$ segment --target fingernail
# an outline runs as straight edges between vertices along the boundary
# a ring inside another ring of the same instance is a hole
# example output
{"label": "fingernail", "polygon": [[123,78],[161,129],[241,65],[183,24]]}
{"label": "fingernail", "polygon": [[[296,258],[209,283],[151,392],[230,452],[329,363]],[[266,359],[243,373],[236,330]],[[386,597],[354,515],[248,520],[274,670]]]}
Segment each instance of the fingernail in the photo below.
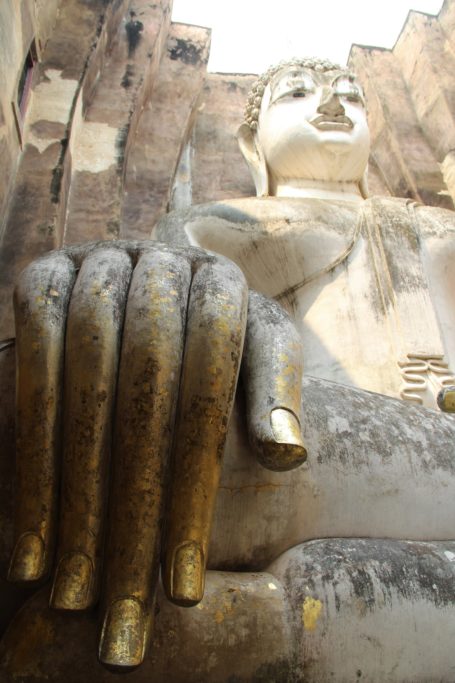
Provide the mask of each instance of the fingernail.
{"label": "fingernail", "polygon": [[204,590],[205,568],[202,549],[198,543],[191,541],[178,547],[174,554],[172,569],[171,587],[172,593],[171,597],[172,601],[181,606],[191,606],[197,604],[202,599]]}
{"label": "fingernail", "polygon": [[41,537],[37,533],[27,532],[19,538],[14,549],[9,569],[8,576],[8,581],[32,581],[40,579],[44,571],[45,561],[45,552],[44,543]]}
{"label": "fingernail", "polygon": [[92,605],[94,599],[93,590],[93,566],[91,560],[86,554],[79,552],[75,552],[63,556],[60,560],[57,567],[50,599],[50,606],[55,609],[74,610],[81,610],[86,609]]}
{"label": "fingernail", "polygon": [[99,660],[108,667],[126,669],[139,666],[144,658],[146,642],[146,619],[145,610],[139,599],[132,597],[118,599],[112,603],[106,614],[102,629],[99,647]]}
{"label": "fingernail", "polygon": [[455,413],[455,386],[449,386],[444,388],[437,394],[437,402],[439,407],[442,411],[451,413]]}
{"label": "fingernail", "polygon": [[303,445],[299,421],[295,415],[289,410],[281,408],[277,408],[272,410],[270,419],[272,430],[275,440],[279,443],[285,443],[299,445]]}
{"label": "fingernail", "polygon": [[274,442],[268,441],[262,443],[260,451],[258,455],[260,461],[263,466],[273,471],[287,471],[295,468],[302,464],[307,459],[307,453],[302,438],[299,422],[297,418],[291,411],[281,408],[276,408],[271,412],[270,421]]}

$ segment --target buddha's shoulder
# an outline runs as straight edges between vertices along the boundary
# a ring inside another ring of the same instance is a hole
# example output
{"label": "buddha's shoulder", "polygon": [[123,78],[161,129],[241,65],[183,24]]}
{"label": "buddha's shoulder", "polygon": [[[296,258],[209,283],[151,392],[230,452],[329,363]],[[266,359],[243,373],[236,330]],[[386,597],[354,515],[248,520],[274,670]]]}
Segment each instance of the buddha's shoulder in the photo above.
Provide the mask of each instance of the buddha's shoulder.
{"label": "buddha's shoulder", "polygon": [[337,201],[328,201],[324,199],[308,198],[258,197],[237,198],[191,206],[184,210],[172,211],[161,218],[153,230],[152,237],[158,240],[169,242],[175,244],[188,244],[187,229],[189,225],[203,224],[214,229],[230,226],[253,226],[257,227],[280,223],[287,224],[311,222],[338,223],[352,219],[352,215],[358,213],[358,206],[355,202]]}
{"label": "buddha's shoulder", "polygon": [[409,220],[420,235],[425,238],[434,237],[455,236],[455,211],[453,210],[441,207],[424,205],[407,199],[391,197],[372,197],[368,202],[376,209],[378,219],[382,216],[392,219],[395,223],[399,222],[401,215],[404,220]]}
{"label": "buddha's shoulder", "polygon": [[413,223],[415,228],[422,238],[451,236],[455,234],[455,212],[445,208],[421,205],[406,199],[391,197],[373,197],[363,202],[336,201],[316,198],[248,197],[193,205],[184,209],[172,211],[161,218],[153,230],[152,238],[177,245],[187,245],[192,242],[189,238],[190,226],[197,224],[214,230],[230,226],[254,226],[256,230],[264,226],[279,223],[342,225],[351,222],[353,217],[359,213],[360,207],[369,208],[373,211],[375,221],[388,220],[394,231],[401,220],[405,224]]}
{"label": "buddha's shoulder", "polygon": [[418,221],[418,225],[420,233],[428,237],[437,237],[442,238],[446,236],[448,237],[455,238],[455,211],[440,207],[420,205],[415,205],[415,211]]}

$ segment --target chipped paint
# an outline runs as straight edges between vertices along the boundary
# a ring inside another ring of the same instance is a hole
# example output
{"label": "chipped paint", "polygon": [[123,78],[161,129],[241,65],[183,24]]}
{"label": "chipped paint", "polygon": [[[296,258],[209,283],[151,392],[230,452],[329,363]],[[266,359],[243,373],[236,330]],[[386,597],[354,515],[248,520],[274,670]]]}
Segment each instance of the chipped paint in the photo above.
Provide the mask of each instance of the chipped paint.
{"label": "chipped paint", "polygon": [[[46,69],[44,78],[34,89],[32,103],[27,119],[27,125],[24,137],[26,142],[35,146],[41,153],[59,138],[53,137],[39,137],[33,130],[33,124],[40,121],[50,121],[67,125],[69,120],[78,84],[78,80],[62,78],[60,70],[52,69]],[[49,118],[49,112],[52,112],[52,119]]]}
{"label": "chipped paint", "polygon": [[110,126],[106,123],[85,121],[81,127],[80,132],[74,152],[73,163],[73,167],[75,171],[88,171],[92,173],[98,173],[109,169],[117,163],[116,141],[118,134],[118,129]]}
{"label": "chipped paint", "polygon": [[320,616],[323,606],[321,601],[317,599],[307,596],[304,601],[303,605],[302,614],[302,620],[306,631],[314,631],[316,628],[319,616]]}
{"label": "chipped paint", "polygon": [[338,415],[328,418],[328,428],[331,433],[339,434],[345,432],[350,432],[351,428],[348,420],[343,417]]}

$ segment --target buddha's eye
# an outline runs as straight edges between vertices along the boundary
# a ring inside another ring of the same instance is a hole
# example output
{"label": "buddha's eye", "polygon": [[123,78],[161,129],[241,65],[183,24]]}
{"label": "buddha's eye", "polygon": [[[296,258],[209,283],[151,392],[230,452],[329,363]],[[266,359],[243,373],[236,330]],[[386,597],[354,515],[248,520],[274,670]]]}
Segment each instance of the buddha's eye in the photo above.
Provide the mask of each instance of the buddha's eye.
{"label": "buddha's eye", "polygon": [[306,91],[302,90],[298,90],[293,92],[293,97],[296,98],[302,98],[306,96]]}
{"label": "buddha's eye", "polygon": [[344,98],[350,102],[360,103],[360,104],[364,105],[364,100],[361,92],[357,86],[350,81],[344,79],[340,79],[334,86],[334,90],[335,94],[339,96]]}

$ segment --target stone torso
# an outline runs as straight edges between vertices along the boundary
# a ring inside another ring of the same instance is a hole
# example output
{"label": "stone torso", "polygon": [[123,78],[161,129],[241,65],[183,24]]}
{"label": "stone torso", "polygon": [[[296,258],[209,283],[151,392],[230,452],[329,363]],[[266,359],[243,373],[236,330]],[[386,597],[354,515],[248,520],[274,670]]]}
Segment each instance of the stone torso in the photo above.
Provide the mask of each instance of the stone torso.
{"label": "stone torso", "polygon": [[[455,361],[455,318],[447,295],[455,272],[451,265],[453,215],[447,211],[408,206],[405,200],[370,200],[360,202],[267,198],[238,200],[201,206],[167,216],[157,227],[153,237],[176,244],[193,244],[225,255],[239,265],[252,288],[279,300],[294,318],[303,340],[305,375],[331,381],[434,407],[436,394],[442,382],[450,377],[449,363]],[[454,474],[440,470],[432,477],[432,487],[428,486],[426,466],[410,432],[409,443],[394,443],[393,434],[389,437],[390,449],[383,460],[377,457],[371,430],[383,428],[366,421],[359,434],[359,449],[366,453],[362,462],[354,462],[342,435],[359,431],[340,407],[321,429],[313,450],[320,451],[321,439],[329,438],[331,457],[325,461],[313,459],[309,443],[309,464],[289,473],[270,473],[256,464],[247,443],[241,398],[238,399],[230,431],[211,544],[211,566],[233,568],[264,566],[288,548],[308,539],[338,536],[353,537],[360,536],[425,539],[451,537],[455,511],[449,501],[446,483]],[[435,495],[441,496],[441,516],[433,510]],[[403,411],[412,411],[412,405],[403,404]],[[414,478],[411,490],[406,487],[410,477]]]}
{"label": "stone torso", "polygon": [[279,301],[293,317],[303,339],[305,374],[412,401],[436,408],[435,397],[442,383],[452,375],[448,366],[455,367],[455,322],[448,295],[451,279],[453,215],[449,211],[409,205],[404,199],[375,199],[359,202],[299,199],[264,198],[235,200],[205,205],[166,217],[156,228],[155,238],[177,244],[191,244],[223,254],[238,264],[244,273],[251,288]]}

